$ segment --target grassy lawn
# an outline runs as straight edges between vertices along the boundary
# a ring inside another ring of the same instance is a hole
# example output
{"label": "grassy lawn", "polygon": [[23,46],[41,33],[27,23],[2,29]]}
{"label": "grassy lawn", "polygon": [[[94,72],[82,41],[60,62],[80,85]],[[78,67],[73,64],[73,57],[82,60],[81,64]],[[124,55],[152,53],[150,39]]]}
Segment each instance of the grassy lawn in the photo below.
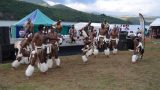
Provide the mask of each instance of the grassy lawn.
{"label": "grassy lawn", "polygon": [[[96,57],[92,56],[89,59],[89,60],[88,64],[84,65],[82,62],[81,57],[80,55],[66,56],[60,57],[62,61],[62,67],[60,68],[56,68],[55,66],[47,72],[47,75],[44,75],[41,73],[36,69],[33,75],[30,79],[31,80],[27,80],[24,74],[26,67],[26,65],[21,65],[16,71],[12,70],[11,69],[10,63],[4,64],[0,64],[0,90],[160,90],[160,43],[154,43],[150,41],[146,43],[145,53],[144,56],[143,60],[139,61],[138,63],[134,64],[131,63],[131,58],[132,52],[126,51],[119,51],[117,55],[112,55],[108,58],[103,55],[102,53]],[[153,40],[156,42],[160,42],[160,40]]]}

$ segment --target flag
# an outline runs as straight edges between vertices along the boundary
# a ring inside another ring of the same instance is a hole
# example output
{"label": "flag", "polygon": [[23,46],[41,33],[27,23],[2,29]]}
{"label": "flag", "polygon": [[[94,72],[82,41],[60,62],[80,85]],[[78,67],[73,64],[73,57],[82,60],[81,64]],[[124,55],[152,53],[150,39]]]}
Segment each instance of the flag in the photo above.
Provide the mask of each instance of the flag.
{"label": "flag", "polygon": [[140,24],[140,28],[142,35],[142,41],[145,47],[145,33],[144,35],[145,29],[145,20],[142,14],[140,12],[139,14],[139,18]]}

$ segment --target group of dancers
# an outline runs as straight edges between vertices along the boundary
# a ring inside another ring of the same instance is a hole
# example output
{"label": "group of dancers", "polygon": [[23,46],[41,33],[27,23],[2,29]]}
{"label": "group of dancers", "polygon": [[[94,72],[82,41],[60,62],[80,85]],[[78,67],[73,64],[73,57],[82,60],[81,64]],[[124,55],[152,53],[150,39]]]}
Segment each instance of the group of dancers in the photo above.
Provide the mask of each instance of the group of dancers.
{"label": "group of dancers", "polygon": [[[25,74],[28,78],[31,77],[35,69],[36,64],[38,68],[41,72],[46,73],[48,69],[53,67],[53,61],[55,61],[57,67],[61,67],[60,66],[61,61],[58,55],[59,47],[60,44],[62,43],[63,39],[60,34],[62,28],[63,27],[59,24],[55,25],[52,25],[49,30],[48,28],[46,29],[44,25],[39,25],[38,28],[39,31],[34,34],[32,33],[25,34],[25,38],[21,41],[17,41],[19,42],[15,43],[16,53],[16,60],[12,62],[12,68],[14,69],[18,68],[19,65],[25,63],[23,64],[28,64]],[[99,51],[99,49],[104,49],[104,53],[108,58],[112,50],[113,55],[114,54],[116,54],[118,50],[117,47],[119,40],[119,33],[120,31],[118,27],[114,27],[110,32],[110,27],[108,23],[105,20],[102,24],[101,22],[101,27],[98,32],[93,28],[95,27],[91,26],[91,22],[90,22],[84,27],[80,30],[80,36],[83,37],[84,45],[84,46],[82,49],[83,54],[82,55],[82,61],[85,63],[89,62],[88,61],[88,57],[92,55],[98,55]],[[139,36],[133,37],[134,47],[134,52],[132,58],[132,62],[134,63],[136,62],[138,58],[138,54],[140,54],[140,58],[142,58],[144,50],[143,48],[141,36],[140,34]]]}
{"label": "group of dancers", "polygon": [[46,26],[42,25],[39,25],[38,28],[39,31],[33,35],[33,33],[24,34],[26,35],[24,39],[15,43],[16,53],[16,59],[12,64],[12,68],[15,69],[21,64],[28,64],[28,66],[25,72],[25,75],[28,77],[32,76],[33,73],[36,65],[38,65],[37,66],[41,72],[46,73],[46,71],[50,68],[52,68],[53,64],[53,58],[55,62],[57,67],[60,67],[60,61],[61,63],[59,56],[58,57],[59,46],[62,40],[61,36],[59,34],[59,29],[62,27],[51,26],[49,30],[44,27]]}
{"label": "group of dancers", "polygon": [[83,28],[81,29],[81,33],[84,38],[84,43],[85,45],[83,49],[82,48],[83,53],[82,60],[86,63],[88,61],[88,57],[91,55],[98,55],[99,50],[97,49],[104,49],[104,53],[108,58],[110,54],[110,48],[114,49],[113,50],[113,54],[116,54],[118,50],[117,47],[119,39],[119,28],[115,27],[113,28],[111,32],[109,32],[109,28],[110,28],[108,23],[105,20],[101,25],[101,27],[97,33],[97,30],[94,30],[94,27],[89,25],[91,25],[91,22],[87,23],[89,24],[87,25]]}
{"label": "group of dancers", "polygon": [[[117,48],[119,41],[120,33],[125,30],[127,33],[129,29],[128,25],[125,26],[128,26],[124,28],[124,24],[122,28],[115,25],[112,29],[111,29],[109,24],[105,21],[102,23],[101,22],[101,27],[98,32],[98,34],[97,35],[97,31],[96,29],[95,31],[93,26],[91,26],[91,22],[87,23],[89,24],[87,25],[83,28],[82,27],[81,33],[84,38],[84,42],[85,46],[82,50],[83,52],[82,60],[85,62],[89,61],[88,60],[88,57],[92,55],[98,55],[99,49],[104,49],[104,53],[108,58],[111,52],[111,50],[114,55],[116,54],[118,50]],[[138,59],[142,59],[144,51],[144,48],[142,43],[143,41],[142,33],[140,32],[138,32],[136,36],[130,36],[131,39],[133,43],[133,48],[132,63],[136,63]]]}

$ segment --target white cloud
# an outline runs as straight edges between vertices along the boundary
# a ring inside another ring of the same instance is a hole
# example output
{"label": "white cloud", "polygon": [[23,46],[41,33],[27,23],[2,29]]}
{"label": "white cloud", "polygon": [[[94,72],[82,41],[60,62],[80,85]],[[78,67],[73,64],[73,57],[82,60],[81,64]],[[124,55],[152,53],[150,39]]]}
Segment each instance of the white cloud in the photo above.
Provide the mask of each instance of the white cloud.
{"label": "white cloud", "polygon": [[107,15],[114,15],[118,16],[119,15],[138,15],[138,13],[141,13],[145,15],[152,16],[160,16],[160,7],[159,9],[160,0],[131,0],[133,1],[129,0],[96,0],[95,2],[91,3],[81,3],[77,0],[65,0],[65,5],[78,10],[89,12],[94,12],[103,13]]}
{"label": "white cloud", "polygon": [[44,1],[51,6],[58,4],[60,3],[53,2],[52,0],[42,0]]}
{"label": "white cloud", "polygon": [[96,7],[97,9],[99,5],[100,7],[99,6],[100,10],[101,10],[107,13],[108,11],[111,12],[117,12],[117,14],[120,13],[124,13],[128,14],[127,13],[129,14],[138,15],[139,11],[140,12],[146,15],[152,14],[150,13],[154,11],[153,10],[158,8],[159,5],[157,4],[159,0],[151,0],[153,1],[149,0],[136,0],[132,1],[128,0],[108,0],[110,1],[102,0],[97,0],[95,4],[97,7]]}
{"label": "white cloud", "polygon": [[76,3],[78,2],[74,3],[70,3],[64,4],[67,6],[81,11],[87,11],[88,10],[87,5],[82,3]]}

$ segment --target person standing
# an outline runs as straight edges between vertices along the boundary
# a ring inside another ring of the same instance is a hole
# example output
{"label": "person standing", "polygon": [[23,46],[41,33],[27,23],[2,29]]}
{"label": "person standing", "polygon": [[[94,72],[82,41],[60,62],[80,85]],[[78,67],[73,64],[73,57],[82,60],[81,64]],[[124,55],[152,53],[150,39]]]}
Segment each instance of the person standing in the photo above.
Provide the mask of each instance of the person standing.
{"label": "person standing", "polygon": [[106,29],[104,24],[101,24],[101,28],[99,29],[98,42],[98,47],[101,48],[102,48],[104,41],[108,40],[107,39],[106,37],[108,33],[108,30]]}
{"label": "person standing", "polygon": [[34,70],[34,67],[38,59],[38,68],[39,68],[41,72],[46,73],[47,69],[48,71],[48,66],[47,66],[45,58],[44,53],[43,45],[46,39],[44,33],[43,34],[43,29],[44,25],[39,25],[38,28],[39,31],[36,33],[35,34],[31,42],[32,47],[33,51],[31,53],[31,57],[30,62],[31,62],[27,68],[25,74],[28,78],[29,77],[33,74]]}
{"label": "person standing", "polygon": [[62,30],[61,20],[58,20],[58,21],[56,25],[56,29],[58,34],[60,35],[60,34]]}
{"label": "person standing", "polygon": [[75,42],[74,43],[77,41],[75,40],[77,36],[77,32],[75,28],[74,29],[74,25],[72,25],[72,26],[69,30],[70,40],[71,38],[71,43]]}
{"label": "person standing", "polygon": [[108,22],[106,20],[101,24],[103,24],[105,29],[109,30],[109,26],[110,27]]}
{"label": "person standing", "polygon": [[110,34],[111,45],[113,50],[113,54],[116,54],[118,49],[117,48],[117,47],[119,40],[118,36],[119,37],[118,31],[116,27],[114,27]]}
{"label": "person standing", "polygon": [[54,59],[56,63],[57,67],[60,67],[60,62],[61,62],[59,57],[58,54],[59,47],[58,42],[59,42],[59,38],[57,34],[57,32],[55,32],[55,28],[56,27],[52,26],[49,33],[48,32],[49,44],[48,44],[50,48],[51,45],[51,51],[49,59],[47,61],[48,67],[51,68],[52,68],[53,62],[52,58],[54,57]]}
{"label": "person standing", "polygon": [[143,57],[144,52],[144,48],[142,44],[142,40],[141,36],[137,36],[132,38],[133,40],[134,49],[132,57],[132,63],[136,63],[139,58],[142,59]]}
{"label": "person standing", "polygon": [[28,37],[29,34],[32,33],[33,33],[34,26],[33,23],[32,23],[30,18],[28,18],[28,21],[24,24],[25,32],[24,38],[25,36],[25,38]]}
{"label": "person standing", "polygon": [[84,30],[89,37],[89,33],[91,28],[91,21],[87,22],[89,23],[84,27]]}

